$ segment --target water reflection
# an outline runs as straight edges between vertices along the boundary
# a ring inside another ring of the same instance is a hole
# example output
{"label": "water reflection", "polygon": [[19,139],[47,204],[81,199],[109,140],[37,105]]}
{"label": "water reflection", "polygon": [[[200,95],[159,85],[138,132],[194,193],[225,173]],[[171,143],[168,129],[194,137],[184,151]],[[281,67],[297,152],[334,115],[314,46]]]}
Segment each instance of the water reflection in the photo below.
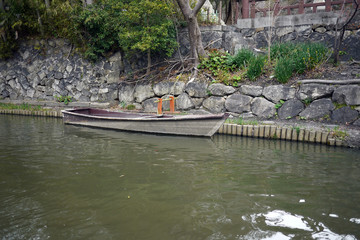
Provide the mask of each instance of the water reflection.
{"label": "water reflection", "polygon": [[0,236],[5,239],[154,239],[360,239],[360,207],[358,203],[360,196],[360,163],[358,150],[335,148],[319,145],[217,135],[212,139],[178,137],[128,133],[63,125],[62,120],[0,115]]}

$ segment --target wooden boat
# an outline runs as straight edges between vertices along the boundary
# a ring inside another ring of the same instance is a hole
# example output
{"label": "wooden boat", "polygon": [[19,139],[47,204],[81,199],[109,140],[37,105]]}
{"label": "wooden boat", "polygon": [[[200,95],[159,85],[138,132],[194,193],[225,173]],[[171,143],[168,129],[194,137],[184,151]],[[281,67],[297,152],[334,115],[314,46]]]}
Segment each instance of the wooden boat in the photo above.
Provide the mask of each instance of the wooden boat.
{"label": "wooden boat", "polygon": [[83,109],[78,109],[62,110],[65,124],[69,124],[93,127],[106,128],[119,130],[163,134],[194,136],[206,136],[210,137],[217,131],[227,118],[230,115],[226,113],[222,114],[196,115],[167,115],[165,114],[159,115],[139,113],[119,112],[114,112],[106,110],[88,108]]}

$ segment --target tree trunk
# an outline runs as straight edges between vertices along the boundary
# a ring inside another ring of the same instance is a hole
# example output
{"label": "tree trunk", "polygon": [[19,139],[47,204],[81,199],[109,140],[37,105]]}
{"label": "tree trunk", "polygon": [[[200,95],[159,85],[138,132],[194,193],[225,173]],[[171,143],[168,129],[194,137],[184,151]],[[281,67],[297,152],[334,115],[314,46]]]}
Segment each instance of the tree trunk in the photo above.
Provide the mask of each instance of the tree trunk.
{"label": "tree trunk", "polygon": [[222,1],[220,0],[219,4],[219,8],[218,12],[219,10],[218,17],[218,24],[220,25],[221,24],[222,16]]}
{"label": "tree trunk", "polygon": [[150,72],[152,63],[151,58],[151,51],[152,50],[148,49],[147,54],[147,69],[146,74],[149,74]]}
{"label": "tree trunk", "polygon": [[4,0],[0,0],[0,10],[4,10]]}
{"label": "tree trunk", "polygon": [[[357,0],[353,0],[353,9],[354,9],[353,13],[349,15],[344,17],[345,12],[344,10],[345,0],[343,2],[342,12],[340,16],[339,18],[338,16],[337,22],[335,26],[335,30],[334,47],[334,64],[338,63],[340,59],[340,50],[343,40],[345,31],[347,26],[352,20],[354,18],[356,14],[359,9],[359,5],[357,2]],[[342,22],[341,20],[342,16],[344,18]],[[340,36],[338,33],[340,30]],[[340,27],[338,26],[341,25]]]}
{"label": "tree trunk", "polygon": [[37,16],[38,18],[38,22],[41,35],[42,36],[44,36],[44,28],[42,22],[40,13],[38,9],[36,9]]}
{"label": "tree trunk", "polygon": [[205,2],[205,0],[199,0],[194,8],[192,10],[189,4],[189,0],[177,0],[177,2],[182,12],[184,17],[188,24],[188,29],[190,45],[190,57],[193,58],[193,62],[196,67],[199,62],[199,57],[204,56],[206,56],[206,54],[202,44],[202,40],[201,33],[196,16]]}
{"label": "tree trunk", "polygon": [[47,10],[51,9],[50,8],[50,4],[49,0],[45,0],[45,5]]}

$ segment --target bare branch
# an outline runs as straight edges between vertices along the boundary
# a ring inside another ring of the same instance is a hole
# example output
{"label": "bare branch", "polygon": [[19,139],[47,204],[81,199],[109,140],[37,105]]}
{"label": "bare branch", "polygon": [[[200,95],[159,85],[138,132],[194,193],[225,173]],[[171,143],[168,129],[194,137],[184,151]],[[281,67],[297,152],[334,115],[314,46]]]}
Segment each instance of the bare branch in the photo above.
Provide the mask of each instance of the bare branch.
{"label": "bare branch", "polygon": [[194,15],[196,16],[198,12],[199,12],[201,8],[204,4],[206,0],[198,0],[197,4],[196,5],[193,10],[192,9]]}

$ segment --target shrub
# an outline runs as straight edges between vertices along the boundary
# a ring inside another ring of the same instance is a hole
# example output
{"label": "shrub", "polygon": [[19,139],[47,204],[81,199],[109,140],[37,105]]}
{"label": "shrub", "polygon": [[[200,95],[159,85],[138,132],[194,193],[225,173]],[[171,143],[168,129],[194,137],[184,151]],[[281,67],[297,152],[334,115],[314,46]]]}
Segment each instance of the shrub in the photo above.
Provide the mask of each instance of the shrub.
{"label": "shrub", "polygon": [[237,54],[228,58],[227,64],[230,66],[234,66],[233,65],[238,68],[241,68],[247,65],[251,60],[251,59],[255,58],[255,56],[253,52],[251,50],[247,49],[240,49]]}
{"label": "shrub", "polygon": [[228,61],[230,56],[228,53],[223,53],[217,50],[215,50],[211,52],[207,58],[202,59],[200,65],[197,67],[201,69],[206,69],[208,70],[216,77],[223,74],[223,71],[227,72],[231,70],[231,66],[228,65]]}
{"label": "shrub", "polygon": [[281,57],[288,56],[293,52],[295,48],[295,44],[291,43],[274,43],[271,47],[270,52],[271,60],[275,60]]}
{"label": "shrub", "polygon": [[259,56],[251,58],[249,62],[249,66],[247,72],[247,76],[251,81],[256,80],[261,74],[265,64],[265,56]]}
{"label": "shrub", "polygon": [[282,57],[278,59],[274,70],[276,79],[281,83],[285,83],[290,79],[293,74],[293,69],[294,69],[292,61],[288,58],[286,57]]}
{"label": "shrub", "polygon": [[290,43],[285,43],[283,44],[275,44],[271,49],[271,59],[276,61],[275,70],[275,76],[279,82],[284,83],[288,81],[294,73],[302,74],[306,71],[314,68],[318,65],[325,61],[329,52],[328,48],[324,45],[320,43],[300,43],[296,44]]}

